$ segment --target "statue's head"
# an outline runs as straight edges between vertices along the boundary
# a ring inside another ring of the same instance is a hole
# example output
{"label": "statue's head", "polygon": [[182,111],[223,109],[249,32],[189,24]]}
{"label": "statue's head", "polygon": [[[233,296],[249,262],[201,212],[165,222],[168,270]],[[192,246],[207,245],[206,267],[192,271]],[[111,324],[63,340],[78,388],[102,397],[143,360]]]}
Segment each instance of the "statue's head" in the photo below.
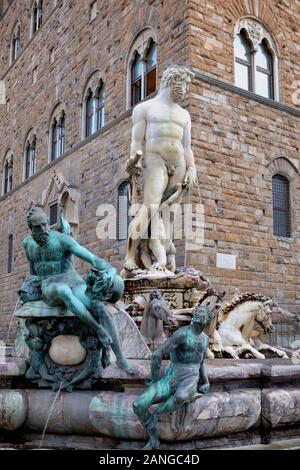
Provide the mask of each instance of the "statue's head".
{"label": "statue's head", "polygon": [[44,211],[37,207],[35,207],[29,211],[27,215],[27,223],[32,233],[33,238],[39,246],[43,246],[47,244],[48,239],[50,231],[49,223],[48,218]]}
{"label": "statue's head", "polygon": [[197,330],[201,331],[210,323],[212,319],[212,315],[210,307],[206,305],[205,306],[201,305],[194,310],[194,311],[191,323],[195,326]]}
{"label": "statue's head", "polygon": [[162,295],[160,291],[158,290],[154,290],[150,293],[149,297],[150,301],[154,299],[162,299]]}
{"label": "statue's head", "polygon": [[274,326],[272,322],[272,317],[271,317],[273,305],[273,303],[271,299],[263,302],[259,302],[257,305],[257,310],[255,319],[258,324],[262,327],[263,331],[265,334],[270,333],[274,330]]}
{"label": "statue's head", "polygon": [[92,300],[105,301],[112,303],[116,303],[122,296],[124,292],[125,287],[123,278],[117,274],[112,277],[104,271],[100,271],[94,268],[92,268],[87,275],[85,279],[87,285],[87,289],[86,293]]}
{"label": "statue's head", "polygon": [[31,341],[31,346],[33,350],[38,351],[42,351],[44,347],[44,343],[42,339],[38,337],[33,337]]}
{"label": "statue's head", "polygon": [[175,65],[167,68],[164,72],[161,81],[160,89],[171,87],[171,93],[172,97],[175,102],[181,102],[184,98],[189,88],[189,86],[194,77],[194,73],[190,71],[187,67]]}
{"label": "statue's head", "polygon": [[120,300],[124,292],[125,286],[124,281],[122,277],[118,275],[115,275],[111,291],[111,295],[109,299],[107,300],[111,303],[115,303]]}

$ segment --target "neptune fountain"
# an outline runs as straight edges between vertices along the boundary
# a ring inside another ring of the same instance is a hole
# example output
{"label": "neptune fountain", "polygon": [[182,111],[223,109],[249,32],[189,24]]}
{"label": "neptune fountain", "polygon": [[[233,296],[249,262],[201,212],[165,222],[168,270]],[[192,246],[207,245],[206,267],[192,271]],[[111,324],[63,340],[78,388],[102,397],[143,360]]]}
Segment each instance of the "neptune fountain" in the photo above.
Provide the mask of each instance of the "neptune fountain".
{"label": "neptune fountain", "polygon": [[[224,301],[226,293],[213,289],[205,276],[194,267],[176,267],[176,252],[173,238],[176,210],[198,181],[191,143],[191,120],[188,112],[180,106],[194,76],[186,67],[171,66],[164,72],[158,96],[137,105],[132,113],[133,125],[130,157],[126,165],[132,204],[141,203],[141,207],[131,222],[124,264],[120,276],[115,268],[77,242],[70,232],[70,227],[62,212],[59,231],[51,230],[46,213],[36,203],[27,214],[27,222],[30,232],[23,242],[30,273],[19,290],[20,306],[13,317],[18,320],[18,330],[13,354],[0,361],[0,432],[5,443],[13,442],[19,447],[140,449],[146,445],[148,449],[188,449],[237,446],[244,444],[265,442],[300,435],[300,372],[299,357],[277,347],[266,344],[264,335],[272,331],[274,302],[265,296],[254,293],[239,293],[229,302]],[[74,256],[90,264],[90,269],[84,277],[75,269]],[[171,221],[166,217],[174,210]]]}

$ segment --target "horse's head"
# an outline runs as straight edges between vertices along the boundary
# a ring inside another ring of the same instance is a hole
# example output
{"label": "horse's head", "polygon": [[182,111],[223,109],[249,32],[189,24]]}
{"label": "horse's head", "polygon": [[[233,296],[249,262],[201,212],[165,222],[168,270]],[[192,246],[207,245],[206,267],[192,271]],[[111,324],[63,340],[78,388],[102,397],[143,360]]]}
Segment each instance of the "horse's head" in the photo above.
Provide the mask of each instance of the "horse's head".
{"label": "horse's head", "polygon": [[220,317],[222,303],[225,295],[225,291],[223,292],[217,292],[213,290],[211,290],[210,294],[205,300],[201,302],[201,305],[210,307],[212,318],[212,320],[209,325],[207,325],[205,329],[205,333],[209,336],[211,336],[214,332],[214,331],[221,322],[222,320],[221,315]]}
{"label": "horse's head", "polygon": [[258,307],[256,317],[255,319],[259,325],[261,325],[262,329],[265,334],[270,333],[274,330],[274,327],[272,323],[271,313],[272,311],[273,303],[270,299],[266,301],[258,303]]}

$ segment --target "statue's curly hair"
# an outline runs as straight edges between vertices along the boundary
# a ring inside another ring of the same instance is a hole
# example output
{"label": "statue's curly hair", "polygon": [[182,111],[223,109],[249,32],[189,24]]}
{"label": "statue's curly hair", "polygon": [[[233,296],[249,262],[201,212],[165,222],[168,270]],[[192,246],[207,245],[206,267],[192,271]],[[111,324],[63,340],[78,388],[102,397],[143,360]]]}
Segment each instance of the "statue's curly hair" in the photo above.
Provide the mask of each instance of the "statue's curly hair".
{"label": "statue's curly hair", "polygon": [[34,218],[38,218],[42,219],[47,222],[48,226],[49,224],[49,220],[45,212],[40,207],[34,206],[33,208],[29,210],[26,217],[28,226],[30,229],[31,231],[32,227],[32,221]]}
{"label": "statue's curly hair", "polygon": [[169,66],[164,72],[162,76],[161,81],[160,88],[165,88],[169,86],[170,86],[171,82],[175,82],[181,80],[187,80],[192,81],[195,76],[195,75],[191,70],[186,67],[177,65],[172,65],[174,66]]}

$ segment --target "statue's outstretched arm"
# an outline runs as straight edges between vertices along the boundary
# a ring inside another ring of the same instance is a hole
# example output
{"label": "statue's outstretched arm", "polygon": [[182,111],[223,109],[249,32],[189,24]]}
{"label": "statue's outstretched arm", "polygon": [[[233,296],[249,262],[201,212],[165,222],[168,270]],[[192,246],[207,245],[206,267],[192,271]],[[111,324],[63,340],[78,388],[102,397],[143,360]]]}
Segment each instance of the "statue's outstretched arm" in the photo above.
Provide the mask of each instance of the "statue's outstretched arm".
{"label": "statue's outstretched arm", "polygon": [[92,265],[96,269],[100,271],[109,271],[112,273],[116,273],[116,269],[106,262],[100,258],[96,256],[88,250],[80,245],[76,240],[71,237],[65,236],[63,241],[65,248],[71,252],[72,254],[85,261]]}

